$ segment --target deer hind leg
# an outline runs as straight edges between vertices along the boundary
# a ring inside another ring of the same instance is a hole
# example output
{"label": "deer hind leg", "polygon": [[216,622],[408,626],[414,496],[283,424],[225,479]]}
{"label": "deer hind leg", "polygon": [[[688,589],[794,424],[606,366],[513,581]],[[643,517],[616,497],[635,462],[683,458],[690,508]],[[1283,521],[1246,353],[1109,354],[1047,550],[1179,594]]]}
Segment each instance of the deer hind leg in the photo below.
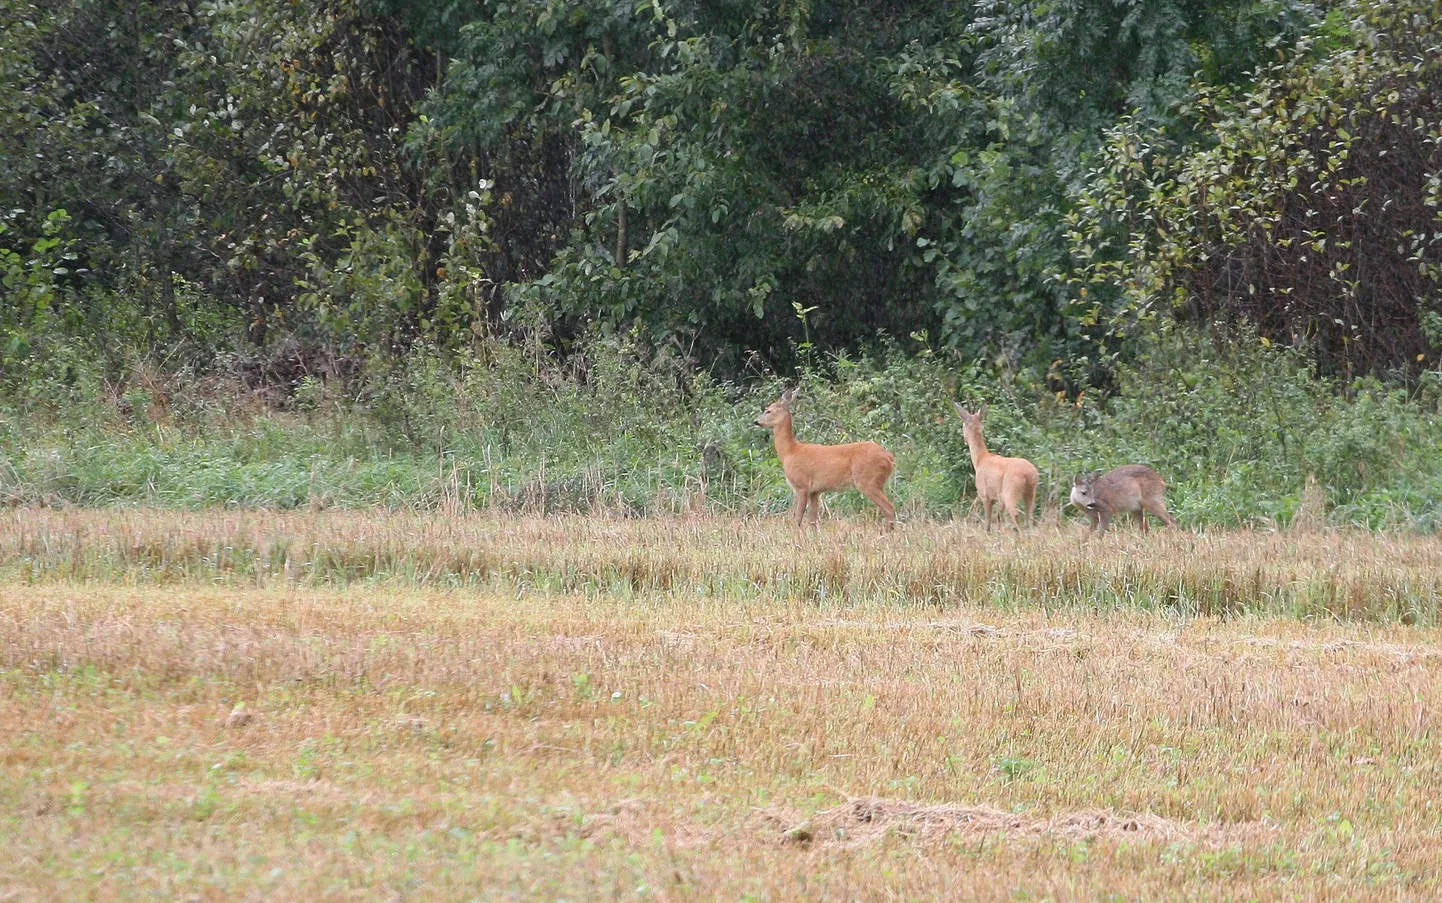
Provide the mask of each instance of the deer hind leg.
{"label": "deer hind leg", "polygon": [[[1020,532],[1021,527],[1018,501],[1015,497],[1016,493],[1009,493],[1003,497],[1002,506],[1010,518],[1014,530]],[[1000,515],[998,519],[1000,522]]]}
{"label": "deer hind leg", "polygon": [[894,526],[896,519],[896,509],[894,504],[886,495],[882,487],[878,486],[866,486],[858,487],[862,493],[880,509],[886,521],[884,529],[890,531]]}
{"label": "deer hind leg", "polygon": [[1173,528],[1177,528],[1178,524],[1174,517],[1168,512],[1162,499],[1158,498],[1153,500],[1144,500],[1143,507],[1145,511],[1150,513],[1161,521],[1167,526]]}
{"label": "deer hind leg", "polygon": [[1004,492],[1004,504],[1011,518],[1013,527],[1019,533],[1024,523],[1030,527],[1034,500],[1035,484],[1024,478],[1013,482]]}

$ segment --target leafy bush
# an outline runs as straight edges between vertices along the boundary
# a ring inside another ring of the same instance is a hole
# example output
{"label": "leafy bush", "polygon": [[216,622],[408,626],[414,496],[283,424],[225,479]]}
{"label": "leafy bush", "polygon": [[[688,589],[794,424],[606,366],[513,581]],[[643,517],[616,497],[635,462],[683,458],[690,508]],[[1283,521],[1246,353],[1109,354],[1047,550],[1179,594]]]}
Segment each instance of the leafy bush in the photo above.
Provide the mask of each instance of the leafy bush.
{"label": "leafy bush", "polygon": [[[598,327],[676,342],[728,379],[742,378],[753,355],[790,370],[803,339],[828,353],[874,352],[876,335],[923,331],[967,357],[1002,354],[1033,363],[1094,354],[1059,276],[1071,272],[1063,217],[1106,128],[1134,109],[1151,125],[1178,123],[1196,72],[1209,90],[1245,85],[1252,67],[1305,31],[1319,11],[1306,0],[1137,0],[1133,2],[764,2],[337,0],[179,3],[156,0],[0,0],[0,266],[7,280],[0,352],[12,359],[61,335],[94,346],[112,378],[132,349],[205,367],[226,354],[251,360],[253,378],[289,390],[309,375],[355,370],[422,345],[461,350],[477,335],[516,335],[520,321],[544,323],[558,348]],[[814,311],[806,331],[789,315],[796,305]],[[57,316],[36,314],[37,291]]]}
{"label": "leafy bush", "polygon": [[1303,347],[1324,372],[1344,376],[1393,370],[1413,374],[1442,355],[1442,275],[1442,24],[1433,0],[1350,0],[1339,5],[1290,53],[1261,71],[1246,89],[1202,86],[1185,110],[1190,127],[1179,133],[1132,116],[1110,131],[1109,147],[1079,195],[1072,217],[1078,299],[1114,330],[1124,334],[1135,321],[1173,314],[1198,323],[1243,324],[1275,343]]}

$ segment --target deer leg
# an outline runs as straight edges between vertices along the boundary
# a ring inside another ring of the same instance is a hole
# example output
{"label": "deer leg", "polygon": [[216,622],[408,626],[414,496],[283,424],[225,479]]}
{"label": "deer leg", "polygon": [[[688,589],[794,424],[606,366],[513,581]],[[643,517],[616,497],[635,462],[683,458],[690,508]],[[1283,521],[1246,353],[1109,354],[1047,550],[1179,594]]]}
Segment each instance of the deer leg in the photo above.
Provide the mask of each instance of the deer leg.
{"label": "deer leg", "polygon": [[1003,504],[1010,518],[1014,530],[1019,533],[1021,528],[1018,506],[1015,500],[1008,500]]}
{"label": "deer leg", "polygon": [[819,518],[821,499],[821,492],[811,492],[808,496],[808,503],[810,511],[810,520],[811,526],[819,529]]}
{"label": "deer leg", "polygon": [[983,499],[985,527],[988,532],[991,530],[993,501],[990,499]]}
{"label": "deer leg", "polygon": [[1146,513],[1144,508],[1138,508],[1135,514],[1138,523],[1140,527],[1140,531],[1144,534],[1148,533],[1148,524],[1146,518]]}
{"label": "deer leg", "polygon": [[1170,515],[1165,506],[1164,502],[1159,500],[1144,504],[1144,509],[1160,520],[1169,527],[1176,528],[1178,524],[1174,517]]}
{"label": "deer leg", "polygon": [[808,503],[808,494],[800,489],[794,490],[794,511],[795,527],[799,532],[803,523]]}
{"label": "deer leg", "polygon": [[1096,535],[1100,537],[1104,535],[1109,525],[1111,517],[1109,512],[1105,511],[1101,511],[1097,513]]}
{"label": "deer leg", "polygon": [[896,519],[896,509],[894,504],[886,495],[880,486],[873,487],[858,487],[862,493],[880,509],[885,519],[884,531],[890,531],[894,526]]}

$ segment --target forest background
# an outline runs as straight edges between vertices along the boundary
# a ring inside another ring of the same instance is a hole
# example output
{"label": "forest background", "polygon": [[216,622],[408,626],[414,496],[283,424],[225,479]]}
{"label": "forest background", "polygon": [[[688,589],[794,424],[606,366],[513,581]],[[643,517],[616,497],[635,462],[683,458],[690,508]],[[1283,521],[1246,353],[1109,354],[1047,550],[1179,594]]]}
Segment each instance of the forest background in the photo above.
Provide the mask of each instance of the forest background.
{"label": "forest background", "polygon": [[1436,0],[1150,0],[956,3],[381,0],[0,0],[0,499],[10,504],[421,508],[649,512],[778,510],[790,497],[756,414],[787,381],[804,384],[797,431],[812,442],[875,438],[896,452],[903,515],[954,516],[972,510],[971,468],[950,401],[989,402],[992,448],[1037,462],[1049,511],[1056,511],[1074,472],[1144,461],[1164,472],[1183,523],[1399,526],[1434,532],[1442,523],[1442,18]]}

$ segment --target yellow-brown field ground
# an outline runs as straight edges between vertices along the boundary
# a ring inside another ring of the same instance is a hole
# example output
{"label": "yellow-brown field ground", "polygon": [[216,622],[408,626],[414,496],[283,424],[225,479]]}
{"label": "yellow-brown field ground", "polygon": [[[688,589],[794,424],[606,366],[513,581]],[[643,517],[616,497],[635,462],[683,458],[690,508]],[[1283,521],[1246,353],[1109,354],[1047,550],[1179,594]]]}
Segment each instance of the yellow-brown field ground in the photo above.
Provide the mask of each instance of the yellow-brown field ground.
{"label": "yellow-brown field ground", "polygon": [[872,521],[831,521],[799,544],[778,521],[549,519],[331,514],[10,511],[0,527],[0,900],[1003,900],[1435,900],[1442,894],[1442,632],[1436,627],[1442,542],[1417,535],[1118,532],[1087,544],[1078,529],[1047,527],[1018,538],[959,524],[912,523],[881,539]]}

